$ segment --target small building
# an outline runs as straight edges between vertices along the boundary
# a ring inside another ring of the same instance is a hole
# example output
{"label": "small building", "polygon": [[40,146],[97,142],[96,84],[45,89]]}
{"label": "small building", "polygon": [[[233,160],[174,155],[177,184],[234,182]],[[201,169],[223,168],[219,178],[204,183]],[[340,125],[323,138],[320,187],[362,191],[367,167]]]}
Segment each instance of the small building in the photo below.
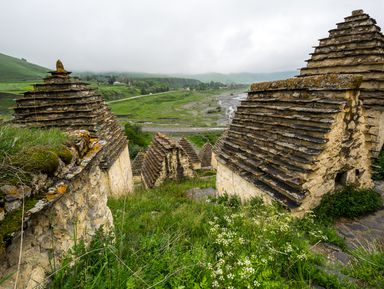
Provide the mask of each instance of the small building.
{"label": "small building", "polygon": [[177,180],[186,177],[194,177],[195,174],[192,168],[192,165],[184,149],[175,141],[160,133],[157,133],[153,139],[148,149],[144,158],[141,173],[142,179],[145,187],[152,188],[160,185],[167,179]]}
{"label": "small building", "polygon": [[201,162],[194,148],[190,142],[186,139],[184,137],[180,139],[178,143],[183,149],[187,155],[189,159],[193,169],[196,170],[201,169]]}
{"label": "small building", "polygon": [[256,196],[267,202],[278,201],[298,214],[302,214],[318,205],[323,195],[333,190],[337,187],[352,183],[359,187],[372,187],[369,149],[366,144],[366,120],[360,95],[361,77],[352,75],[340,75],[331,74],[296,78],[286,80],[253,84],[246,100],[241,102],[218,154],[217,181],[217,189],[219,194],[239,195],[243,200]]}
{"label": "small building", "polygon": [[23,97],[16,100],[13,122],[21,126],[39,128],[49,128],[56,127],[66,131],[85,130],[89,131],[92,137],[97,138],[105,143],[102,154],[103,156],[100,165],[109,181],[110,195],[119,196],[132,191],[133,187],[133,181],[127,139],[119,124],[100,94],[96,91],[87,87],[88,84],[76,78],[70,76],[71,72],[65,70],[63,65],[59,59],[56,64],[56,70],[50,72],[51,75],[44,78],[43,84],[35,84],[32,91],[25,92]]}
{"label": "small building", "polygon": [[218,155],[223,144],[223,142],[228,132],[226,129],[221,135],[212,148],[211,166],[213,169],[217,169],[218,162],[217,161],[217,155]]}
{"label": "small building", "polygon": [[354,10],[351,15],[345,18],[343,22],[337,24],[336,28],[329,31],[329,36],[320,40],[319,45],[315,49],[307,63],[306,67],[301,69],[300,77],[337,73],[345,73],[362,75],[363,79],[360,89],[360,98],[363,102],[364,106],[364,112],[367,123],[366,138],[372,157],[376,158],[382,149],[384,141],[384,36],[381,32],[380,27],[376,25],[376,21],[362,10]]}
{"label": "small building", "polygon": [[141,171],[145,155],[145,153],[144,151],[140,151],[136,156],[133,161],[132,164],[132,170],[133,178],[134,182],[140,182],[141,180]]}
{"label": "small building", "polygon": [[201,150],[199,154],[199,157],[201,161],[201,168],[209,168],[211,167],[212,155],[212,145],[208,142],[206,143],[205,143]]}

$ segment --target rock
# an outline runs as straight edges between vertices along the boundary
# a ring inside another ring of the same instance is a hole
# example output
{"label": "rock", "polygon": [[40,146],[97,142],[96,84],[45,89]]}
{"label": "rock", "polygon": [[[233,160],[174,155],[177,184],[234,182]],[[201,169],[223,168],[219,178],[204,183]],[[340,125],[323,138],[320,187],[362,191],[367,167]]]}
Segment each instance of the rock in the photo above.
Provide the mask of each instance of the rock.
{"label": "rock", "polygon": [[203,188],[205,189],[197,188],[192,188],[186,192],[187,197],[194,200],[204,200],[208,198],[209,197],[214,197],[216,194],[216,190],[212,188]]}
{"label": "rock", "polygon": [[3,221],[5,217],[5,212],[4,208],[0,208],[0,221]]}
{"label": "rock", "polygon": [[22,203],[20,200],[16,200],[11,202],[6,202],[5,205],[5,209],[8,214],[10,212],[16,210],[20,208]]}
{"label": "rock", "polygon": [[18,190],[16,186],[10,185],[4,185],[0,187],[0,192],[5,195],[16,195]]}

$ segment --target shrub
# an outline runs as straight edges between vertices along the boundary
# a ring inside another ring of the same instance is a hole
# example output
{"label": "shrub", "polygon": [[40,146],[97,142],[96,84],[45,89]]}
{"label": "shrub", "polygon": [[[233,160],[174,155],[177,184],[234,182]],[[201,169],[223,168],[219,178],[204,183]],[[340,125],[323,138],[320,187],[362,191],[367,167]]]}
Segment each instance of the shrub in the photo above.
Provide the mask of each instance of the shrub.
{"label": "shrub", "polygon": [[350,185],[331,194],[328,194],[324,196],[319,206],[313,211],[317,219],[327,223],[332,222],[341,217],[352,218],[356,218],[375,211],[382,207],[383,201],[380,194],[372,189],[359,189]]}
{"label": "shrub", "polygon": [[133,158],[137,155],[138,152],[144,149],[150,144],[151,138],[151,134],[142,132],[142,128],[138,125],[127,123],[126,122],[124,131],[129,141],[130,151],[130,157]]}

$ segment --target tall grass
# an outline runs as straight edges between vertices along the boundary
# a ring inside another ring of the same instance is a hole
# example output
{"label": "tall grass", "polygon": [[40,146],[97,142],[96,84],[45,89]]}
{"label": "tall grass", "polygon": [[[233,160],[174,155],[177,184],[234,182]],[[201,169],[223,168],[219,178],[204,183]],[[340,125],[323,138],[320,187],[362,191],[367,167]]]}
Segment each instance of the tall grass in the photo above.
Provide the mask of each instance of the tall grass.
{"label": "tall grass", "polygon": [[308,288],[314,283],[331,288],[352,288],[354,286],[340,282],[337,278],[319,270],[320,259],[311,252],[310,245],[328,239],[314,224],[308,231],[304,231],[296,220],[276,206],[265,206],[257,199],[242,205],[237,198],[223,197],[206,201],[193,201],[186,198],[186,189],[197,187],[214,187],[214,178],[207,180],[193,180],[177,182],[169,182],[158,188],[150,190],[140,190],[123,199],[112,199],[108,202],[113,212],[115,223],[115,231],[112,235],[99,232],[90,246],[79,245],[75,247],[65,260],[62,269],[53,268],[51,288],[228,288]]}
{"label": "tall grass", "polygon": [[10,125],[0,126],[0,185],[8,182],[16,184],[23,180],[28,181],[29,174],[33,172],[41,172],[49,174],[55,171],[59,163],[59,158],[66,162],[70,161],[71,154],[64,145],[69,139],[65,133],[57,129],[43,130],[22,128]]}

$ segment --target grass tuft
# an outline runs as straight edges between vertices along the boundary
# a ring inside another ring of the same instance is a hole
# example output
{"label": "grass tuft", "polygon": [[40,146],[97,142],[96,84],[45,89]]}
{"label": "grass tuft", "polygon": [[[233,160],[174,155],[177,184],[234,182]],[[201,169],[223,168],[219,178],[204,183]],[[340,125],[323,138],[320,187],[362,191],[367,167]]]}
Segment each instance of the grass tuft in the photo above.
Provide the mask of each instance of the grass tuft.
{"label": "grass tuft", "polygon": [[372,189],[360,189],[350,185],[331,194],[328,194],[323,197],[319,206],[314,209],[314,213],[318,219],[325,223],[331,223],[342,217],[353,219],[376,211],[383,206],[383,201],[379,193]]}

